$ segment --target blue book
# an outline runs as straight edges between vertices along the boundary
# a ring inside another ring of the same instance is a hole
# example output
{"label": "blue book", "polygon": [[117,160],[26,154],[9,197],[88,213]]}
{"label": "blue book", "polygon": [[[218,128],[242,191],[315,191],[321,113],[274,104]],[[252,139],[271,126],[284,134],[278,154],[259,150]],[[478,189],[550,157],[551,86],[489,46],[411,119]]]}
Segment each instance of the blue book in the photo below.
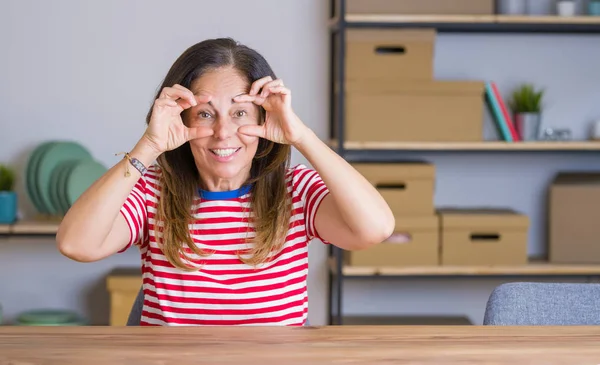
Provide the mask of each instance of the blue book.
{"label": "blue book", "polygon": [[486,82],[485,87],[485,95],[487,103],[490,109],[492,115],[504,140],[509,142],[513,142],[512,136],[506,122],[498,101],[496,98],[491,85],[489,82]]}

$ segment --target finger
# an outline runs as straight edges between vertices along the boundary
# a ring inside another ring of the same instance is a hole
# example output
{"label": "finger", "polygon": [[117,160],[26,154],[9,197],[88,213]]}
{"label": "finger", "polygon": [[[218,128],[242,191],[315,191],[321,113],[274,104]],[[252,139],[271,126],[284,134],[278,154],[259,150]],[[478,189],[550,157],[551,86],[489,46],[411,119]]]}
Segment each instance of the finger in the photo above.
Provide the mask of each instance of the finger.
{"label": "finger", "polygon": [[257,105],[262,105],[265,101],[267,99],[257,95],[252,95],[245,94],[241,95],[239,95],[233,98],[234,102],[251,102],[256,104]]}
{"label": "finger", "polygon": [[211,95],[199,94],[194,94],[194,97],[198,105],[199,104],[205,104],[209,102],[212,98],[212,96]]}
{"label": "finger", "polygon": [[239,133],[250,136],[265,138],[265,133],[266,129],[265,129],[264,125],[245,125],[239,127],[238,130]]}
{"label": "finger", "polygon": [[163,98],[161,99],[156,99],[154,104],[159,107],[175,107],[179,105],[175,100]]}
{"label": "finger", "polygon": [[283,83],[284,82],[280,79],[276,79],[267,83],[262,87],[262,91],[261,95],[262,97],[266,97],[267,95],[267,91],[271,88],[277,86],[284,86]]}
{"label": "finger", "polygon": [[236,96],[233,98],[234,102],[253,102],[258,97],[255,95],[242,94],[237,96]]}
{"label": "finger", "polygon": [[260,89],[267,83],[273,80],[271,76],[267,76],[257,80],[253,83],[249,92],[249,95],[253,95],[257,94]]}
{"label": "finger", "polygon": [[268,92],[272,94],[278,94],[287,95],[291,94],[291,91],[287,88],[283,86],[273,86],[268,89]]}
{"label": "finger", "polygon": [[190,95],[190,99],[191,98],[197,102],[191,106],[195,106],[201,103],[207,103],[211,100],[211,96],[210,95],[200,94],[196,95],[190,90],[179,84],[176,84],[172,87],[181,90],[185,92]]}
{"label": "finger", "polygon": [[196,105],[197,103],[194,95],[188,90],[182,87],[181,88],[177,87],[166,87],[161,91],[160,98],[166,98],[174,100],[180,99],[184,99],[188,101],[192,105]]}
{"label": "finger", "polygon": [[203,138],[208,137],[214,134],[214,132],[212,128],[204,127],[195,127],[193,128],[186,128],[186,140],[189,141],[195,139]]}

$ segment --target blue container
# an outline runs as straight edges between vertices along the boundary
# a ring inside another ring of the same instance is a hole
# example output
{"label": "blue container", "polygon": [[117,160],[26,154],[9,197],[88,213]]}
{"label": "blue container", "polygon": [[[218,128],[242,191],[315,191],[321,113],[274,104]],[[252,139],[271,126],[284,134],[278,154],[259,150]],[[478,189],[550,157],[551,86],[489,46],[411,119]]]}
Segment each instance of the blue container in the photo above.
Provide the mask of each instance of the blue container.
{"label": "blue container", "polygon": [[588,11],[589,15],[596,16],[600,16],[600,1],[596,0],[591,0],[588,5]]}
{"label": "blue container", "polygon": [[17,211],[17,196],[16,192],[10,191],[0,191],[0,224],[11,224],[16,221]]}

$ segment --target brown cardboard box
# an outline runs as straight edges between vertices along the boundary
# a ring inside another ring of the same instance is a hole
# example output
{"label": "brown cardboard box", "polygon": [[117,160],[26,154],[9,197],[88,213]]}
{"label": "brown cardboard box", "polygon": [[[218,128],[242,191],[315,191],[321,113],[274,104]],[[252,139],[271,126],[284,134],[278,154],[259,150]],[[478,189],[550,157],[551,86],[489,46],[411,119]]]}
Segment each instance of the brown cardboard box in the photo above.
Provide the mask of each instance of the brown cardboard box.
{"label": "brown cardboard box", "polygon": [[484,100],[484,81],[426,81],[390,80],[384,81],[378,80],[354,82],[347,82],[345,141],[414,142],[466,142],[483,141]]}
{"label": "brown cardboard box", "polygon": [[346,251],[346,264],[353,266],[385,266],[389,267],[410,266],[435,266],[439,265],[439,223],[438,218],[434,215],[429,216],[417,217],[396,217],[396,225],[395,232],[387,241],[371,247],[367,249],[358,251]]}
{"label": "brown cardboard box", "polygon": [[441,238],[441,265],[525,265],[528,261],[527,248],[529,221],[528,217],[510,210],[496,209],[438,209],[438,214],[440,218]]}
{"label": "brown cardboard box", "polygon": [[352,14],[432,14],[440,15],[441,14],[460,15],[494,15],[494,0],[396,0],[347,0],[347,13]]}
{"label": "brown cardboard box", "polygon": [[433,79],[434,50],[436,31],[431,29],[349,29],[347,33],[346,76],[347,80],[367,80],[375,78],[412,79]]}
{"label": "brown cardboard box", "polygon": [[549,261],[555,263],[584,264],[600,263],[600,172],[592,173],[571,173],[558,173],[549,190]]}
{"label": "brown cardboard box", "polygon": [[371,183],[376,188],[386,201],[395,215],[402,216],[430,216],[435,214],[434,200],[435,178],[435,166],[429,163],[418,161],[410,162],[388,163],[356,163],[352,166]]}
{"label": "brown cardboard box", "polygon": [[109,326],[125,326],[135,300],[142,285],[142,274],[138,268],[117,268],[112,271],[107,278],[106,283],[107,289],[110,294],[110,313]]}

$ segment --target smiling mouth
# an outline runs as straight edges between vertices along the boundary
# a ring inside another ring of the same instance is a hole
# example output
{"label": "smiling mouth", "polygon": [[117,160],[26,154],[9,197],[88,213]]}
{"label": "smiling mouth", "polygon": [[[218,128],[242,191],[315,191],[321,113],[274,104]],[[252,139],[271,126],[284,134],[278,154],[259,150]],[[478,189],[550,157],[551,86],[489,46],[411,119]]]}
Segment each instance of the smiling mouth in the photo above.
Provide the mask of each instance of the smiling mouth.
{"label": "smiling mouth", "polygon": [[237,147],[239,148],[228,148],[214,149],[210,149],[210,152],[217,156],[222,157],[227,157],[232,155],[241,149],[241,147]]}

